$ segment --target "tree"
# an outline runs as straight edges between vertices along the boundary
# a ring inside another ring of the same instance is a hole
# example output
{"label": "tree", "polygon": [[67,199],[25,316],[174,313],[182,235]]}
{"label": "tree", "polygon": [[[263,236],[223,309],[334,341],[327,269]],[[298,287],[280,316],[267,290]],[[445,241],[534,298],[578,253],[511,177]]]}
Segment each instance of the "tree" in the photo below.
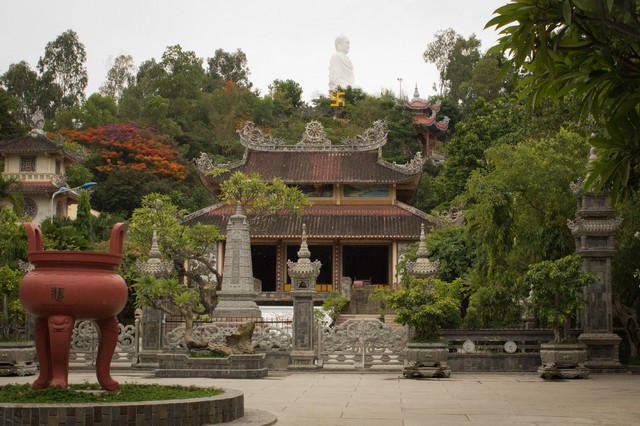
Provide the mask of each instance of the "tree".
{"label": "tree", "polygon": [[7,89],[7,93],[17,99],[19,103],[15,111],[21,122],[25,124],[29,123],[32,115],[36,110],[40,103],[39,90],[39,79],[37,73],[30,68],[29,64],[25,60],[18,63],[10,65],[8,70],[0,78],[0,83]]}
{"label": "tree", "polygon": [[[472,291],[466,320],[468,325],[478,327],[505,325],[502,321],[515,322],[519,320],[519,298],[524,297],[526,290],[518,285],[518,277],[525,273],[529,265],[545,260],[554,260],[570,254],[575,250],[574,240],[566,226],[566,220],[575,216],[575,199],[570,189],[570,183],[583,176],[586,171],[587,144],[585,138],[562,129],[555,137],[538,140],[526,140],[514,145],[501,145],[490,148],[485,153],[487,169],[476,169],[467,182],[467,189],[454,203],[465,210],[466,231],[470,246],[475,248],[474,269],[468,280]],[[496,316],[496,312],[503,312],[502,316]]]}
{"label": "tree", "polygon": [[23,130],[16,113],[17,112],[19,103],[17,99],[10,96],[7,91],[0,87],[0,140],[8,140],[20,136],[23,132]]}
{"label": "tree", "polygon": [[585,303],[581,296],[584,288],[591,286],[597,281],[597,277],[581,270],[581,259],[579,255],[575,254],[552,261],[544,261],[531,265],[522,279],[525,287],[531,289],[531,305],[536,318],[552,326],[554,333],[554,342],[565,342],[571,340],[571,319]]}
{"label": "tree", "polygon": [[428,63],[433,63],[439,72],[440,78],[440,96],[450,95],[455,101],[466,98],[466,94],[460,93],[459,87],[462,82],[471,80],[471,73],[474,66],[478,61],[480,57],[479,49],[481,42],[472,34],[467,40],[453,30],[453,29],[450,28],[438,31],[435,35],[435,40],[428,44],[423,56],[424,60]]}
{"label": "tree", "polygon": [[22,210],[23,204],[23,199],[22,195],[14,190],[14,186],[17,182],[17,178],[5,178],[0,175],[0,204],[9,203],[16,214],[20,214]]}
{"label": "tree", "polygon": [[237,85],[250,89],[253,85],[249,80],[250,71],[248,67],[248,62],[245,54],[240,48],[233,52],[227,52],[222,49],[217,49],[214,54],[214,58],[208,58],[208,74],[214,84],[219,85],[227,81],[230,81]]}
{"label": "tree", "polygon": [[284,81],[276,79],[269,86],[269,95],[273,98],[276,105],[276,109],[282,114],[290,113],[294,110],[302,106],[303,104],[301,97],[303,91],[301,86],[296,82],[290,79]]}
{"label": "tree", "polygon": [[457,36],[445,71],[445,76],[449,90],[448,95],[451,99],[457,102],[464,101],[470,97],[469,89],[464,83],[472,81],[473,71],[481,56],[479,50],[481,43],[473,34],[467,39]]}
{"label": "tree", "polygon": [[594,166],[587,184],[596,189],[609,188],[613,190],[613,198],[626,197],[636,190],[640,181],[640,119],[637,109],[640,104],[640,18],[640,3],[636,0],[603,1],[597,0],[517,0],[496,10],[497,16],[487,23],[487,27],[497,27],[501,35],[497,45],[489,51],[504,53],[510,58],[506,64],[525,74],[519,84],[531,105],[538,106],[545,98],[558,99],[575,92],[582,100],[581,109],[584,116],[590,114],[605,125],[608,134],[593,139],[591,143],[600,150],[599,160]]}
{"label": "tree", "polygon": [[223,201],[233,204],[240,202],[247,214],[253,216],[251,225],[256,229],[266,225],[269,221],[277,220],[284,214],[293,214],[298,215],[302,214],[304,207],[310,204],[305,195],[296,187],[290,187],[283,183],[279,178],[275,178],[271,181],[265,181],[256,173],[247,175],[240,172],[235,172],[227,180],[223,182],[220,188],[221,192],[219,198]]}
{"label": "tree", "polygon": [[46,46],[44,55],[38,61],[38,69],[45,81],[49,81],[54,83],[61,89],[62,95],[60,107],[67,108],[80,105],[85,100],[85,91],[88,81],[87,71],[85,66],[86,58],[86,53],[84,45],[80,42],[76,33],[72,30],[67,30]]}
{"label": "tree", "polygon": [[424,60],[428,63],[433,63],[438,71],[440,78],[440,86],[439,91],[441,96],[444,96],[446,85],[446,69],[450,59],[451,53],[454,47],[457,34],[451,27],[447,29],[436,32],[434,41],[428,44],[423,56]]}
{"label": "tree", "polygon": [[147,171],[162,176],[167,176],[179,179],[185,179],[185,166],[177,161],[179,156],[178,152],[170,145],[168,139],[149,128],[141,128],[134,125],[124,124],[111,124],[84,130],[65,130],[61,132],[67,142],[74,142],[91,149],[99,154],[95,168],[98,172],[106,173],[121,169],[129,169]]}
{"label": "tree", "polygon": [[119,55],[113,62],[107,73],[106,80],[100,88],[100,93],[106,96],[109,96],[117,102],[120,100],[126,88],[135,84],[135,76],[136,68],[133,59],[130,55]]}
{"label": "tree", "polygon": [[91,207],[87,190],[82,189],[80,192],[80,196],[77,207],[77,215],[74,221],[74,227],[84,235],[87,240],[91,241],[95,240],[92,223]]}
{"label": "tree", "polygon": [[81,115],[80,119],[82,123],[82,128],[89,128],[101,126],[111,123],[116,122],[117,118],[117,105],[113,98],[109,96],[104,96],[98,93],[93,93],[84,103],[81,111]]}

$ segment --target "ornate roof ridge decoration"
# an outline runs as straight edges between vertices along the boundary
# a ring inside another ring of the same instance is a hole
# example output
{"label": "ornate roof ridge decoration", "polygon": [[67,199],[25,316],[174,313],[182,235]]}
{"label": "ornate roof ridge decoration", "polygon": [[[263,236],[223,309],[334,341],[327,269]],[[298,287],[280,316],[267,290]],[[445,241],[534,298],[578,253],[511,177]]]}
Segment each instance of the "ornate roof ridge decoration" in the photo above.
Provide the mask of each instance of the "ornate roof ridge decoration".
{"label": "ornate roof ridge decoration", "polygon": [[245,164],[247,159],[247,152],[245,151],[242,159],[234,162],[220,163],[221,164],[216,163],[209,157],[207,153],[201,152],[199,157],[193,160],[199,172],[206,174],[211,171],[215,169],[225,169],[230,170],[236,168]]}
{"label": "ornate roof ridge decoration", "polygon": [[618,217],[606,220],[598,219],[586,219],[579,217],[574,220],[567,219],[567,225],[574,236],[591,235],[611,236],[616,233],[623,221],[623,217]]}
{"label": "ornate roof ridge decoration", "polygon": [[255,151],[316,152],[334,152],[369,151],[382,147],[387,141],[387,127],[383,120],[375,121],[372,126],[359,135],[352,138],[345,138],[335,145],[326,137],[326,133],[321,123],[314,120],[307,124],[301,140],[294,145],[286,144],[282,140],[267,134],[250,121],[245,122],[238,132],[242,145]]}
{"label": "ornate roof ridge decoration", "polygon": [[422,153],[419,150],[414,156],[408,163],[404,164],[391,163],[381,158],[378,159],[378,164],[383,165],[401,173],[409,175],[416,174],[422,172],[423,167],[428,158],[423,157]]}
{"label": "ornate roof ridge decoration", "polygon": [[226,206],[228,204],[225,202],[218,202],[220,203],[213,204],[211,205],[198,210],[187,215],[182,218],[181,223],[184,223],[194,218],[196,218],[206,214],[219,208],[223,206]]}
{"label": "ornate roof ridge decoration", "polygon": [[398,200],[396,200],[395,203],[396,206],[401,208],[414,214],[415,215],[420,217],[434,224],[438,223],[438,219],[432,215],[424,212],[412,206]]}

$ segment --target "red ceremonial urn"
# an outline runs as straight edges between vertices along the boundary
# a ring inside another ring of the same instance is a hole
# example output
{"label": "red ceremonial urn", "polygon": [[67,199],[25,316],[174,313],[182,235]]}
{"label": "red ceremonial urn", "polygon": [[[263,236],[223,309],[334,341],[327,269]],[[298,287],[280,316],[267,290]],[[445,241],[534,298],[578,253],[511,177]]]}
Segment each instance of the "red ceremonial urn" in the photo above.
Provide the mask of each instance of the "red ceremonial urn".
{"label": "red ceremonial urn", "polygon": [[70,346],[75,320],[93,320],[98,329],[99,345],[96,363],[96,373],[99,384],[105,389],[112,391],[119,389],[119,384],[110,376],[110,363],[118,341],[118,323],[116,315],[121,312],[127,302],[128,292],[125,281],[115,270],[121,263],[124,238],[128,225],[123,223],[116,224],[111,231],[109,252],[43,250],[43,237],[39,227],[30,223],[24,223],[28,239],[28,260],[36,267],[22,278],[19,293],[19,298],[25,310],[36,317],[35,328],[35,343],[40,365],[40,374],[32,388],[39,389],[53,386],[68,387],[69,358]]}

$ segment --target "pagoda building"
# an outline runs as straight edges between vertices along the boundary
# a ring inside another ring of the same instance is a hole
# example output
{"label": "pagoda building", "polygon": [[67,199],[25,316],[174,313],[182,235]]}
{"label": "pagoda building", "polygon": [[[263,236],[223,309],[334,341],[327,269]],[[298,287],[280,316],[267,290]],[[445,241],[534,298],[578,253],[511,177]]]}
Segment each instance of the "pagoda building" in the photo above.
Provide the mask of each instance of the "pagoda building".
{"label": "pagoda building", "polygon": [[3,179],[16,179],[9,190],[22,194],[24,203],[23,212],[30,217],[32,222],[37,223],[54,215],[67,217],[69,205],[78,201],[78,194],[71,190],[67,190],[64,176],[66,166],[81,161],[81,155],[67,151],[61,140],[51,140],[44,132],[44,116],[38,109],[32,118],[32,130],[25,135],[9,140],[0,141],[0,155],[3,159],[4,167],[2,173]]}
{"label": "pagoda building", "polygon": [[[257,173],[266,181],[278,178],[288,185],[297,187],[306,194],[312,205],[305,207],[303,215],[280,216],[273,220],[251,227],[251,244],[254,277],[261,280],[261,298],[284,300],[291,287],[287,271],[287,259],[295,258],[299,245],[299,233],[305,223],[309,248],[322,265],[315,289],[320,292],[343,291],[342,283],[353,282],[357,285],[391,286],[396,280],[396,266],[400,257],[418,237],[416,231],[425,222],[429,228],[433,222],[426,214],[412,207],[425,159],[419,151],[407,164],[390,163],[382,158],[381,151],[387,140],[386,124],[379,121],[361,135],[332,144],[319,121],[313,121],[308,124],[301,140],[296,144],[287,144],[266,134],[248,121],[238,133],[245,150],[242,160],[224,165],[214,164],[204,152],[196,161],[201,181],[214,196],[220,195],[220,185],[234,172]],[[225,226],[234,211],[234,206],[219,203],[194,212],[185,219],[185,224],[192,225],[199,223],[217,226],[224,236]],[[217,260],[224,259],[224,241],[220,241],[217,248]],[[208,174],[214,167],[228,170],[221,174]]]}
{"label": "pagoda building", "polygon": [[430,99],[424,99],[420,98],[418,88],[416,83],[413,99],[405,104],[413,113],[413,121],[419,128],[419,136],[425,147],[425,157],[431,156],[433,150],[437,145],[439,134],[449,128],[449,117],[445,116],[442,120],[437,121],[437,114],[441,108],[441,101],[434,102]]}

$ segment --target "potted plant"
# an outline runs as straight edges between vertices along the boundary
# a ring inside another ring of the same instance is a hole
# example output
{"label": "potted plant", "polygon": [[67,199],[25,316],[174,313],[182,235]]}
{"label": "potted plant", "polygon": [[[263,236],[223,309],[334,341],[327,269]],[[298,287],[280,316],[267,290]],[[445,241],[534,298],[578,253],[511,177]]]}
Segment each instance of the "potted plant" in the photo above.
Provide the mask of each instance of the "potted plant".
{"label": "potted plant", "polygon": [[417,377],[450,377],[450,369],[447,364],[448,354],[448,343],[441,339],[440,331],[442,327],[457,327],[460,323],[460,303],[458,298],[454,296],[455,290],[450,284],[432,277],[426,278],[405,277],[403,286],[390,294],[387,298],[387,306],[394,310],[396,322],[409,327],[410,335],[405,351],[405,357],[403,375],[408,378]]}
{"label": "potted plant", "polygon": [[18,299],[18,292],[22,273],[17,262],[26,258],[26,236],[17,216],[11,209],[7,207],[0,209],[0,237],[3,242],[0,246],[0,375],[7,375],[11,374],[26,375],[35,374],[36,370],[35,357],[36,353],[34,342],[25,339],[24,330],[25,313]]}
{"label": "potted plant", "polygon": [[531,289],[530,297],[531,307],[535,316],[542,324],[546,324],[552,327],[554,334],[554,341],[542,344],[540,352],[542,364],[538,371],[539,375],[544,378],[587,378],[590,372],[584,365],[587,359],[587,352],[584,344],[574,341],[571,336],[571,321],[584,303],[581,297],[583,289],[593,284],[597,279],[594,275],[581,271],[581,260],[577,253],[554,261],[544,261],[530,266],[523,279],[523,284]]}

